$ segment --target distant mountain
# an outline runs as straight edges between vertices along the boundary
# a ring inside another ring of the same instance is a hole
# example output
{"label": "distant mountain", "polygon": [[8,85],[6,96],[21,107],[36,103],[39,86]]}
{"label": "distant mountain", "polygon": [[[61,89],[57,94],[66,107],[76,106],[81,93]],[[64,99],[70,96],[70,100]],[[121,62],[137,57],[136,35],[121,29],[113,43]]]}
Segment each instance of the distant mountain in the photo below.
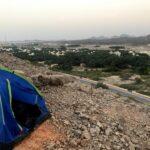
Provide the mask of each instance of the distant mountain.
{"label": "distant mountain", "polygon": [[92,37],[89,39],[97,39],[98,40],[107,39],[109,37],[101,36],[99,37]]}
{"label": "distant mountain", "polygon": [[114,44],[126,44],[137,45],[141,45],[150,44],[150,35],[144,36],[134,37],[136,36],[131,36],[127,34],[123,34],[119,36],[114,36],[109,38],[107,37],[102,36],[100,37],[94,37],[87,39],[81,40],[63,41],[60,43],[68,42],[66,43],[73,44],[111,44],[109,45]]}
{"label": "distant mountain", "polygon": [[121,34],[120,37],[133,37],[128,34]]}

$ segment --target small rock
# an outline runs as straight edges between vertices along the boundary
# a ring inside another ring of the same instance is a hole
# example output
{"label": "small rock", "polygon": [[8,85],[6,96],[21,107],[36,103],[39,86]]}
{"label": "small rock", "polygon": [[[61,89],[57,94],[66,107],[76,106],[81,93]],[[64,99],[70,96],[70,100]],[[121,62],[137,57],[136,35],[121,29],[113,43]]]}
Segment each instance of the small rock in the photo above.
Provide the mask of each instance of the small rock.
{"label": "small rock", "polygon": [[106,145],[106,149],[109,150],[111,150],[110,146]]}
{"label": "small rock", "polygon": [[105,131],[105,133],[108,137],[112,132],[112,129],[111,128],[107,128]]}
{"label": "small rock", "polygon": [[120,133],[119,132],[116,132],[114,133],[118,136]]}
{"label": "small rock", "polygon": [[98,127],[102,129],[103,128],[103,124],[98,121],[97,124]]}
{"label": "small rock", "polygon": [[97,125],[96,127],[90,128],[90,132],[92,136],[96,136],[95,135],[100,133],[100,129]]}
{"label": "small rock", "polygon": [[101,142],[100,144],[99,142],[98,147],[101,148],[102,146]]}
{"label": "small rock", "polygon": [[134,139],[136,138],[131,138],[132,143],[137,144],[138,144],[138,140]]}
{"label": "small rock", "polygon": [[135,150],[135,148],[134,144],[131,144],[130,142],[129,149],[131,150]]}
{"label": "small rock", "polygon": [[80,138],[81,134],[82,134],[81,130],[73,130],[74,136],[78,138]]}
{"label": "small rock", "polygon": [[84,140],[81,140],[80,145],[84,147],[88,145],[87,144],[89,143],[89,140],[85,139],[82,139]]}
{"label": "small rock", "polygon": [[62,148],[58,148],[58,150],[65,150]]}
{"label": "small rock", "polygon": [[126,142],[124,138],[119,139],[124,143]]}
{"label": "small rock", "polygon": [[116,150],[120,150],[121,148],[121,146],[117,145],[115,145],[112,147]]}
{"label": "small rock", "polygon": [[64,123],[65,125],[69,125],[70,123],[68,120],[64,120]]}
{"label": "small rock", "polygon": [[76,139],[72,139],[70,142],[70,145],[74,147],[75,145],[76,147],[78,143],[77,143]]}
{"label": "small rock", "polygon": [[82,134],[82,137],[85,139],[90,140],[91,138],[91,137],[90,133],[86,130],[84,130]]}
{"label": "small rock", "polygon": [[86,114],[80,113],[79,117],[80,115],[80,118],[85,119],[90,119],[90,116]]}
{"label": "small rock", "polygon": [[122,132],[124,128],[122,128],[124,127],[119,124],[117,128],[119,129],[117,130]]}
{"label": "small rock", "polygon": [[52,150],[54,148],[55,144],[56,143],[48,143],[48,145],[46,147],[47,150]]}
{"label": "small rock", "polygon": [[150,141],[146,142],[144,142],[143,145],[143,149],[145,150],[149,150],[150,146]]}

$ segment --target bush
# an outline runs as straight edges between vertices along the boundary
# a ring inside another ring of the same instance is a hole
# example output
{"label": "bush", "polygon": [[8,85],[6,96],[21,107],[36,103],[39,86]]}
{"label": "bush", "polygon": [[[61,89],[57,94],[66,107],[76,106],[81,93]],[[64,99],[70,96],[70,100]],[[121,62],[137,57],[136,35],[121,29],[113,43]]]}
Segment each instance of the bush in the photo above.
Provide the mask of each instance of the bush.
{"label": "bush", "polygon": [[101,82],[98,82],[96,86],[96,88],[100,88],[100,87],[104,89],[108,89],[108,86]]}
{"label": "bush", "polygon": [[129,91],[136,91],[137,89],[137,87],[135,85],[131,84],[124,84],[120,85],[120,87],[128,90]]}
{"label": "bush", "polygon": [[129,78],[133,75],[130,73],[123,73],[125,74],[121,74],[120,76],[122,80],[129,80]]}
{"label": "bush", "polygon": [[137,84],[142,83],[142,79],[137,77],[138,78],[135,78],[136,85]]}
{"label": "bush", "polygon": [[150,72],[148,67],[144,66],[145,67],[138,67],[135,69],[137,73],[141,74],[142,75],[148,75],[149,73]]}
{"label": "bush", "polygon": [[64,65],[59,65],[58,68],[59,70],[70,71],[72,70],[72,66],[69,64],[62,64]]}

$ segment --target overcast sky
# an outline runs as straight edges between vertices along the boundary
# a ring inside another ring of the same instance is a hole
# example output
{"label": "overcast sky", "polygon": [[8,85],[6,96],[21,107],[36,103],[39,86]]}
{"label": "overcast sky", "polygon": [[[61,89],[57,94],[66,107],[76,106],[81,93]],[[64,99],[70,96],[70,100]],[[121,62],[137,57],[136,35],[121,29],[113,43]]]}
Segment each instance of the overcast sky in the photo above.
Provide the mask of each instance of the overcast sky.
{"label": "overcast sky", "polygon": [[0,0],[0,40],[8,39],[6,40],[28,40],[35,39],[48,40],[71,39],[76,39],[87,38],[93,36],[107,36],[124,34],[139,35],[145,35],[150,33],[150,0]]}

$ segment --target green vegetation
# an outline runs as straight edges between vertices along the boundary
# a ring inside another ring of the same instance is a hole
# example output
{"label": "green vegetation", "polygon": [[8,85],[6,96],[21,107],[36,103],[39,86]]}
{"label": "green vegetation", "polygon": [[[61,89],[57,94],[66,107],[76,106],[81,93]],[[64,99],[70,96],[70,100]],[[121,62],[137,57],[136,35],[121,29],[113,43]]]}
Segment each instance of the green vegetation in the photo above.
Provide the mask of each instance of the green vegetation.
{"label": "green vegetation", "polygon": [[108,47],[111,48],[113,50],[117,51],[121,49],[125,49],[125,47],[123,46],[110,46],[112,47]]}
{"label": "green vegetation", "polygon": [[63,72],[77,76],[87,78],[89,78],[93,80],[97,80],[95,81],[101,80],[102,77],[107,77],[111,75],[110,73],[105,72],[97,70],[98,71],[63,71]]}
{"label": "green vegetation", "polygon": [[[65,47],[61,46],[60,50],[55,51],[58,52],[64,51],[64,55],[52,55],[50,52],[55,50],[51,48],[45,48],[41,51],[39,51],[31,50],[30,54],[23,52],[19,51],[15,46],[14,51],[14,55],[18,57],[23,59],[27,59],[31,61],[45,61],[46,64],[58,64],[60,70],[69,70],[71,71],[73,66],[78,66],[82,63],[83,63],[89,68],[100,68],[107,69],[104,71],[110,72],[127,69],[131,69],[135,72],[141,74],[149,74],[150,70],[150,56],[149,56],[145,54],[139,54],[135,53],[133,56],[133,54],[128,52],[129,51],[117,51],[117,53],[108,51],[106,50],[96,51],[92,51],[85,49],[75,52],[65,52]],[[33,53],[34,53],[34,55],[30,55]]]}
{"label": "green vegetation", "polygon": [[[120,76],[122,80],[127,80],[134,74],[138,74],[142,76],[142,79],[136,79],[136,82],[131,84],[125,84],[120,86],[129,90],[134,90],[140,93],[150,95],[150,76],[150,56],[146,54],[141,54],[134,52],[124,51],[118,50],[124,48],[119,46],[115,47],[115,46],[110,48],[114,49],[112,51],[104,50],[99,51],[97,50],[82,49],[78,50],[71,51],[67,51],[67,47],[63,46],[59,46],[61,47],[56,49],[52,48],[44,48],[40,51],[36,51],[32,46],[29,51],[23,51],[18,48],[15,45],[11,48],[13,48],[13,52],[14,56],[31,61],[32,63],[43,62],[47,65],[52,66],[50,65],[57,64],[57,67],[53,68],[55,70],[68,73],[77,76],[89,78],[95,80],[101,80],[102,77],[106,77],[114,75],[118,75]],[[73,70],[74,66],[80,67],[80,64],[84,64],[84,70],[86,71]],[[71,45],[71,47],[78,46],[76,45]]]}
{"label": "green vegetation", "polygon": [[71,44],[66,47],[80,47],[82,45],[76,44]]}
{"label": "green vegetation", "polygon": [[150,78],[147,74],[147,76],[142,76],[142,79],[136,79],[136,82],[131,84],[123,84],[119,86],[126,89],[128,89],[130,91],[135,91],[142,94],[149,95],[150,97]]}
{"label": "green vegetation", "polygon": [[96,88],[100,88],[100,87],[104,89],[108,89],[108,86],[101,82],[99,82],[98,84],[97,82]]}

